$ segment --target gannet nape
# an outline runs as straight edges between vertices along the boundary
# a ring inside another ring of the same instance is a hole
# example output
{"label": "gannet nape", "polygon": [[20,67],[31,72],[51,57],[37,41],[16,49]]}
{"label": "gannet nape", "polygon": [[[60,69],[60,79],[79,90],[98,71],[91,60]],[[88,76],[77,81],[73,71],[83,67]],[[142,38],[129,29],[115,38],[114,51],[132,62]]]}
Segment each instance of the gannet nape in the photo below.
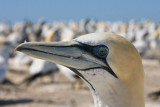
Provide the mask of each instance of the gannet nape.
{"label": "gannet nape", "polygon": [[87,34],[79,37],[73,40],[65,42],[60,42],[44,43],[46,42],[38,43],[24,43],[20,45],[15,50],[20,51],[28,55],[45,60],[60,64],[67,67],[77,74],[77,75],[81,77],[91,90],[93,96],[95,107],[144,107],[144,73],[141,59],[139,54],[133,45],[124,38],[118,35],[111,33],[93,33]]}

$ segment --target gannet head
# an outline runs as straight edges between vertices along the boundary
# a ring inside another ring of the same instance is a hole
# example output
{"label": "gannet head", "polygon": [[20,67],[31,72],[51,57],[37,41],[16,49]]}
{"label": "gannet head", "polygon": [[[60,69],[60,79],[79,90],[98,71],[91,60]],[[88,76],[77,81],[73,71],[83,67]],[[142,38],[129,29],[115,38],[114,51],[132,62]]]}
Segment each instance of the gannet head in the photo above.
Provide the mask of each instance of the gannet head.
{"label": "gannet head", "polygon": [[27,54],[31,56],[46,60],[63,65],[71,69],[85,81],[89,87],[92,93],[96,107],[104,107],[108,106],[115,107],[143,107],[144,105],[143,87],[144,83],[144,74],[141,60],[140,56],[134,46],[124,38],[115,34],[111,33],[91,33],[93,34],[88,34],[77,38],[71,41],[65,42],[41,43],[24,43],[18,46],[17,50]]}

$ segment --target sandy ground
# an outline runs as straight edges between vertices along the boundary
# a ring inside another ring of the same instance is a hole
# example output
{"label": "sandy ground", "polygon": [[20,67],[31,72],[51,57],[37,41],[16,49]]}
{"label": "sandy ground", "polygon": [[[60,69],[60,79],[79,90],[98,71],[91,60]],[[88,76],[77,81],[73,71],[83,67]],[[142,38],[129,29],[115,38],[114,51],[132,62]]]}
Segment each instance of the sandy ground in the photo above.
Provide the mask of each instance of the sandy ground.
{"label": "sandy ground", "polygon": [[[61,73],[55,73],[52,77],[53,78],[54,76],[54,81],[51,79],[51,76],[46,76],[37,80],[34,82],[29,86],[21,85],[22,86],[2,85],[0,87],[0,107],[4,107],[2,106],[9,107],[93,107],[93,100],[90,92],[88,88],[85,84],[80,84],[82,81],[78,79],[76,84],[74,85],[67,80]],[[151,100],[148,96],[149,93],[157,90],[160,89],[160,63],[156,60],[143,60],[144,67],[145,73],[145,95],[146,107],[160,107],[160,98],[157,100]],[[18,70],[13,70],[12,64],[10,60],[10,65],[12,69],[9,73],[8,71],[7,78],[9,79],[16,84],[20,83],[24,78],[28,76],[28,66],[22,66],[22,68]]]}

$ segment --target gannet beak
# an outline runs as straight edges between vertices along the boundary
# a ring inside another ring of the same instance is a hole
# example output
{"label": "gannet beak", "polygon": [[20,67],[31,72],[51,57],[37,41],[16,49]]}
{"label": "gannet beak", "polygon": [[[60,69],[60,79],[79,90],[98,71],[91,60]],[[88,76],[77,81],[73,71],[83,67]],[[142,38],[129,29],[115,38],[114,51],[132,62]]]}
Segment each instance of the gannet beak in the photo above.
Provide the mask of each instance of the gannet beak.
{"label": "gannet beak", "polygon": [[60,64],[67,67],[72,68],[79,70],[84,70],[92,68],[98,68],[106,66],[107,65],[103,62],[99,60],[98,60],[87,52],[87,51],[84,50],[80,43],[79,43],[75,41],[70,41],[68,42],[54,42],[50,43],[42,42],[32,42],[24,43],[20,45],[16,48],[16,50],[24,53],[31,56],[45,60],[56,63]]}

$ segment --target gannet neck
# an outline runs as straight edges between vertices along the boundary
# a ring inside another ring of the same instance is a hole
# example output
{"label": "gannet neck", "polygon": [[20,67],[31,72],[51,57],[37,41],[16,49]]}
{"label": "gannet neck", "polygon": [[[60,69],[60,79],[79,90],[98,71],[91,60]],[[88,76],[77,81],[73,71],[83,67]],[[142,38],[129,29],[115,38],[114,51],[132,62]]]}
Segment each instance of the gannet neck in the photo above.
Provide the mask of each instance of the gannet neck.
{"label": "gannet neck", "polygon": [[[135,92],[135,96],[132,96],[133,95],[131,91],[129,90],[128,89],[123,82],[113,76],[112,76],[106,71],[102,69],[93,69],[89,71],[87,71],[87,74],[82,71],[80,71],[84,78],[87,78],[87,80],[85,80],[82,78],[87,84],[91,91],[94,101],[95,107],[144,107],[144,103],[143,102],[139,102],[139,99],[134,99],[134,97],[137,96]],[[141,99],[140,101],[142,101]],[[142,96],[143,98],[143,95]]]}

